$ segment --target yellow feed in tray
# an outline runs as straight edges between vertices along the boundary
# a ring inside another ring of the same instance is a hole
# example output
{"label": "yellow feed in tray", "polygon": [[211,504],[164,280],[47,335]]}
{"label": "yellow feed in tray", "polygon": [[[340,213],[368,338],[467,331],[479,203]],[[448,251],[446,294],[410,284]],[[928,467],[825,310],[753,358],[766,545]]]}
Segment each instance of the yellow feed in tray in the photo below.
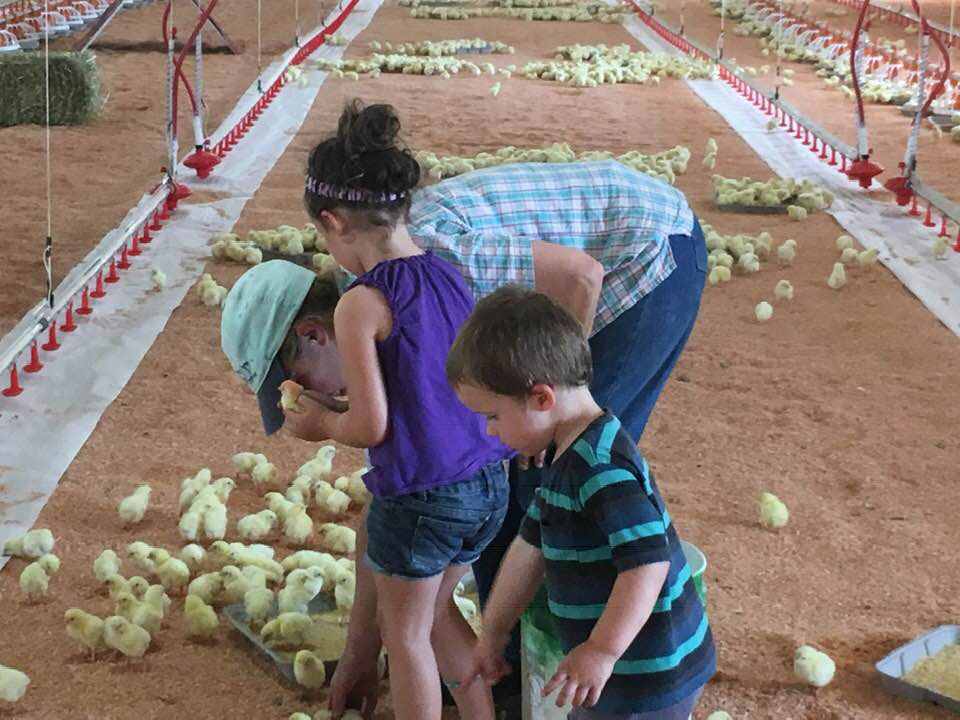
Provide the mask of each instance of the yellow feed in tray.
{"label": "yellow feed in tray", "polygon": [[942,695],[955,699],[960,700],[960,645],[951,644],[946,646],[936,654],[918,661],[909,672],[904,675],[903,679],[911,684],[932,690]]}

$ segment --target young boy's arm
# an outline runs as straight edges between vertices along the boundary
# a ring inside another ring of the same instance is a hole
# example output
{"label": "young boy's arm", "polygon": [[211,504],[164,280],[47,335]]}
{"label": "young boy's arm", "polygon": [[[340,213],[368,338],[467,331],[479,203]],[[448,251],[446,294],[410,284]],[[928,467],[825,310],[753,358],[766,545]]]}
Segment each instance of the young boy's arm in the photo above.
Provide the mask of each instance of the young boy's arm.
{"label": "young boy's arm", "polygon": [[542,584],[544,573],[544,560],[541,549],[529,543],[522,537],[517,537],[512,543],[499,569],[492,590],[482,614],[482,629],[476,652],[476,673],[493,683],[509,671],[502,654],[508,642],[512,630]]}
{"label": "young boy's arm", "polygon": [[669,570],[670,562],[663,561],[638,567],[619,573],[610,597],[588,640],[575,648],[568,654],[541,693],[545,698],[558,687],[562,687],[556,701],[557,706],[563,706],[571,701],[575,706],[596,704],[617,660],[622,656],[650,617]]}

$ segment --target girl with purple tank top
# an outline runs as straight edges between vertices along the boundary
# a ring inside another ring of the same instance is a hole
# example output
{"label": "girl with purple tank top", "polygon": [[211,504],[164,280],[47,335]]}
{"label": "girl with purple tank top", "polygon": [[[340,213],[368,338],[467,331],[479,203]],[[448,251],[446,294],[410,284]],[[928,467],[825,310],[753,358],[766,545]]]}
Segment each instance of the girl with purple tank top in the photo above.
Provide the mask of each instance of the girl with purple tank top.
{"label": "girl with purple tank top", "polygon": [[[361,698],[376,704],[377,678],[367,676],[380,650],[380,634],[390,659],[390,684],[395,716],[400,720],[441,720],[441,678],[447,684],[464,720],[493,720],[494,712],[490,689],[482,682],[468,682],[475,636],[452,598],[455,588],[472,562],[495,536],[505,516],[509,489],[502,461],[514,453],[486,433],[484,419],[464,407],[446,380],[445,361],[458,330],[473,309],[474,300],[458,270],[414,244],[404,225],[412,190],[419,182],[420,168],[408,150],[397,147],[399,122],[390,106],[351,104],[342,113],[337,134],[316,147],[310,155],[305,196],[307,211],[322,227],[333,259],[358,278],[337,302],[332,337],[317,337],[319,345],[335,342],[347,388],[349,410],[336,414],[305,393],[306,412],[285,414],[285,425],[295,436],[311,440],[332,439],[355,447],[368,447],[371,468],[362,478],[373,496],[357,538],[357,587],[345,651],[331,682],[331,698]],[[297,366],[295,360],[290,374],[309,376],[310,369]],[[370,625],[374,602],[379,629]]]}

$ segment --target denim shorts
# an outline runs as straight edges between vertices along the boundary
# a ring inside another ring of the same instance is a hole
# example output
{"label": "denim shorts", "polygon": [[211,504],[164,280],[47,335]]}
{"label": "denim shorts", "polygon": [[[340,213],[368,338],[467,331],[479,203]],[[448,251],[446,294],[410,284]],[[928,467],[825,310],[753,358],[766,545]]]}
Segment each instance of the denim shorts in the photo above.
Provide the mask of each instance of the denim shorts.
{"label": "denim shorts", "polygon": [[509,488],[503,463],[498,462],[487,466],[467,478],[445,486],[394,497],[372,499],[367,518],[368,545],[364,560],[373,571],[386,575],[415,580],[436,576],[452,565],[468,565],[474,562],[498,532],[506,514]]}

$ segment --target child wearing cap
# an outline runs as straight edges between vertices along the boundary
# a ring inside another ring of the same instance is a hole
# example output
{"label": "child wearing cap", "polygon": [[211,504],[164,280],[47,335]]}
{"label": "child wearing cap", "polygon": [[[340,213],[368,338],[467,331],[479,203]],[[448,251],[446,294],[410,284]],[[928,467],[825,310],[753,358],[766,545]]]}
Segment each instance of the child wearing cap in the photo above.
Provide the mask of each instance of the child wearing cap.
{"label": "child wearing cap", "polygon": [[488,432],[529,457],[547,450],[547,467],[517,536],[508,550],[486,604],[474,669],[491,684],[510,671],[503,655],[513,627],[545,579],[549,607],[566,657],[542,691],[544,698],[558,688],[557,706],[572,702],[571,720],[688,720],[705,684],[716,670],[715,650],[705,610],[698,596],[675,527],[642,454],[614,415],[597,405],[588,387],[592,378],[591,350],[575,317],[545,295],[509,285],[480,300],[452,346],[447,363],[448,377],[464,404],[486,417]]}
{"label": "child wearing cap", "polygon": [[[447,683],[464,720],[493,720],[491,689],[480,683],[463,683],[471,671],[475,637],[453,600],[454,589],[472,562],[497,533],[505,515],[509,489],[503,462],[514,453],[484,431],[483,419],[461,404],[445,378],[445,358],[458,330],[473,309],[474,300],[461,275],[451,266],[412,242],[403,221],[421,170],[409,151],[398,146],[399,123],[391,106],[354,103],[342,113],[337,134],[319,144],[310,155],[305,195],[306,210],[322,228],[334,259],[357,278],[341,297],[333,280],[285,261],[271,261],[246,271],[223,304],[222,345],[234,368],[258,394],[267,432],[284,425],[294,436],[313,441],[331,440],[369,450],[371,468],[362,478],[373,496],[364,521],[367,533],[358,533],[357,590],[346,649],[333,682],[349,684],[352,698],[364,697],[369,712],[376,701],[377,678],[368,676],[381,647],[377,628],[353,619],[366,616],[376,602],[378,625],[390,660],[392,705],[399,720],[440,720],[441,707],[440,677]],[[289,377],[304,386],[300,412],[278,410],[280,383]],[[342,413],[332,409],[331,397],[346,390],[349,406]]]}

